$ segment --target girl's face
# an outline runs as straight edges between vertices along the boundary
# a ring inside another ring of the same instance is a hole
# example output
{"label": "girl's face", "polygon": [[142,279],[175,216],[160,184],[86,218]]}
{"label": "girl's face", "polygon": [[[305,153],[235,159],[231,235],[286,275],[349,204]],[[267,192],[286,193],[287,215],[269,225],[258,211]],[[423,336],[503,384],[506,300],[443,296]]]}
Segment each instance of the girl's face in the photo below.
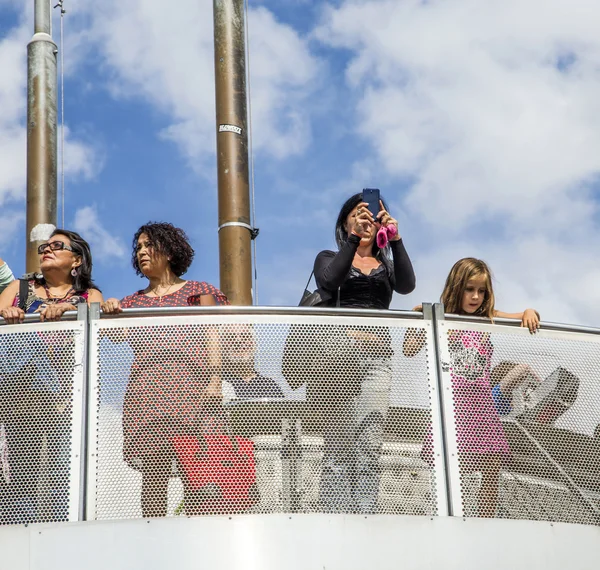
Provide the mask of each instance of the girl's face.
{"label": "girl's face", "polygon": [[481,276],[476,276],[468,281],[464,290],[461,303],[461,308],[464,313],[469,314],[475,314],[484,302],[487,289],[487,281],[484,275]]}

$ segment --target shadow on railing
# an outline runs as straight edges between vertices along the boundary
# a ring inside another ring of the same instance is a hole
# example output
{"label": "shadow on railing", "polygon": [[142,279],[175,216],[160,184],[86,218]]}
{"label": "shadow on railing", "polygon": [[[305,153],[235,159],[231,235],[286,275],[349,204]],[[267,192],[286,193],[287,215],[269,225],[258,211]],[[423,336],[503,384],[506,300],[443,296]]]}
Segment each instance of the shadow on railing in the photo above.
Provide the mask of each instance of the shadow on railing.
{"label": "shadow on railing", "polygon": [[131,310],[116,318],[99,318],[95,308],[73,320],[51,324],[34,323],[0,327],[0,524],[209,514],[325,512],[338,513],[480,516],[598,524],[600,517],[600,399],[598,331],[549,325],[533,336],[507,322],[492,325],[483,321],[446,319],[438,306],[424,314],[384,311],[220,307],[212,309]]}

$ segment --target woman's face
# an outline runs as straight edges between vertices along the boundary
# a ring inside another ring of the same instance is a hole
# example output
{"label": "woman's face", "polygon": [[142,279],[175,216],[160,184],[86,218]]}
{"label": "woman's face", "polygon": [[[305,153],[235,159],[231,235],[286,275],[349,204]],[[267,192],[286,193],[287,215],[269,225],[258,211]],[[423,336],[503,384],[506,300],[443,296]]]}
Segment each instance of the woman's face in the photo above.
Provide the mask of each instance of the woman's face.
{"label": "woman's face", "polygon": [[484,302],[487,289],[487,284],[485,276],[476,276],[468,281],[464,291],[461,304],[461,308],[464,313],[471,314],[476,313]]}
{"label": "woman's face", "polygon": [[143,232],[138,238],[136,254],[139,267],[141,271],[146,277],[155,276],[159,276],[165,273],[169,265],[169,262],[166,255],[158,251],[147,235]]}
{"label": "woman's face", "polygon": [[[372,244],[375,240],[377,231],[377,227],[373,224],[370,224],[368,228],[365,229],[361,240],[361,245],[367,245]],[[355,220],[357,212],[358,204],[348,215],[344,227],[346,233],[350,234],[355,224]]]}
{"label": "woman's face", "polygon": [[71,248],[71,241],[67,236],[60,234],[56,234],[48,239],[43,248],[40,258],[40,267],[41,271],[44,276],[51,271],[60,273],[70,277],[71,270],[81,265],[81,257],[75,254],[68,249],[52,249],[54,247],[61,247],[61,242],[66,248]]}

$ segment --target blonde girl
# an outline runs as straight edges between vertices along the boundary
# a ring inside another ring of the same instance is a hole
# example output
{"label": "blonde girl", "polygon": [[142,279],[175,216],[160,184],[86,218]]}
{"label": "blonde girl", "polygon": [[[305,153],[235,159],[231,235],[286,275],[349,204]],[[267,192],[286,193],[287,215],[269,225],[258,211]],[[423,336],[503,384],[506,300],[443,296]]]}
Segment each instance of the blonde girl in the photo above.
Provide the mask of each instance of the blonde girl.
{"label": "blonde girl", "polygon": [[[451,362],[450,368],[453,391],[457,443],[461,476],[473,471],[481,472],[482,478],[478,501],[478,514],[482,517],[495,517],[498,500],[498,485],[502,461],[511,454],[492,395],[492,387],[490,383],[490,374],[493,346],[489,334],[475,331],[450,330],[448,339]],[[447,313],[488,317],[518,318],[533,333],[539,326],[539,315],[534,309],[527,309],[521,313],[505,313],[496,310],[491,273],[485,262],[474,258],[464,258],[455,263],[448,276],[441,298]],[[421,349],[423,341],[407,333],[404,344],[404,354],[411,357]]]}
{"label": "blonde girl", "polygon": [[519,313],[507,313],[496,310],[491,271],[484,261],[473,258],[463,258],[455,263],[447,277],[441,300],[447,313],[486,317],[492,320],[496,318],[509,318],[521,320],[522,326],[526,327],[533,333],[539,328],[540,318],[538,312],[533,309],[527,309]]}

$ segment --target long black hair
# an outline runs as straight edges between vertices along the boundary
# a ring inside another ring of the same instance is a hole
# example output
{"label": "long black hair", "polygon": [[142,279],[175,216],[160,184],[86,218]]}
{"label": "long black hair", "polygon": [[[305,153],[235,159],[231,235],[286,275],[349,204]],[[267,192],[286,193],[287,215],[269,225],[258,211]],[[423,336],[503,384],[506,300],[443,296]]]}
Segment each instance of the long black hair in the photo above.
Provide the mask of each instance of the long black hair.
{"label": "long black hair", "polygon": [[[346,200],[340,211],[336,222],[335,231],[335,237],[338,248],[341,248],[342,246],[347,240],[349,232],[345,227],[346,221],[348,216],[357,205],[363,201],[362,193],[357,193]],[[373,256],[382,261],[388,266],[391,259],[389,244],[382,250],[378,247],[375,239],[372,245]],[[388,209],[385,202],[382,197],[381,200],[386,210]]]}
{"label": "long black hair", "polygon": [[[61,235],[67,237],[70,241],[70,246],[74,255],[81,258],[81,264],[75,268],[75,274],[72,278],[72,285],[75,292],[83,292],[93,288],[99,290],[92,278],[92,256],[89,244],[76,232],[63,229],[55,229],[52,233],[50,237]],[[41,281],[42,285],[46,281],[42,279]]]}
{"label": "long black hair", "polygon": [[146,234],[156,251],[161,253],[170,258],[169,263],[172,271],[178,277],[186,273],[193,260],[195,253],[189,242],[189,238],[184,231],[170,223],[162,222],[150,222],[140,227],[134,235],[132,243],[132,265],[137,275],[144,277],[137,260],[137,250],[138,240],[141,234]]}

